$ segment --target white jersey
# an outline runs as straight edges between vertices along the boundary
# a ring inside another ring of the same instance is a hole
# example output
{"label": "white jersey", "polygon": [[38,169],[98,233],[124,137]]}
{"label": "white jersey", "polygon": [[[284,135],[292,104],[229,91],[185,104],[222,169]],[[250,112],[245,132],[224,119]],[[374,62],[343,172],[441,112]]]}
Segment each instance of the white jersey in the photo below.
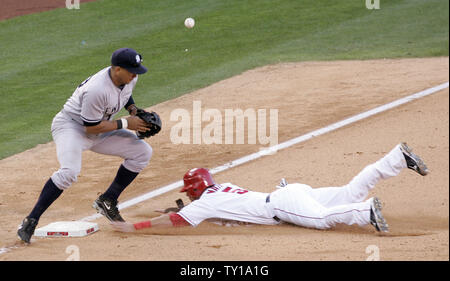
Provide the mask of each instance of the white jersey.
{"label": "white jersey", "polygon": [[210,218],[223,219],[261,224],[277,224],[277,221],[290,223],[304,227],[319,229],[327,229],[339,224],[351,225],[355,224],[363,226],[372,222],[372,213],[378,210],[374,198],[365,199],[380,179],[387,179],[398,175],[402,169],[408,168],[400,143],[380,160],[367,166],[347,184],[343,186],[315,188],[305,184],[295,183],[284,185],[269,194],[249,191],[228,183],[214,186],[205,190],[201,197],[182,209],[178,214],[194,227],[204,220]]}
{"label": "white jersey", "polygon": [[81,125],[85,123],[98,123],[104,120],[112,120],[115,114],[116,114],[125,106],[132,94],[132,92],[136,84],[138,76],[135,77],[130,83],[125,85],[121,91],[112,81],[109,74],[110,67],[106,67],[92,76],[88,78],[82,83],[78,87],[64,105],[63,112],[69,116],[75,121]]}
{"label": "white jersey", "polygon": [[253,192],[229,183],[223,184],[217,184],[205,190],[201,197],[183,208],[183,209],[177,213],[193,226],[196,226],[204,220],[214,218],[238,221],[259,224],[272,225],[280,223],[274,219],[273,211],[265,201],[269,193]]}

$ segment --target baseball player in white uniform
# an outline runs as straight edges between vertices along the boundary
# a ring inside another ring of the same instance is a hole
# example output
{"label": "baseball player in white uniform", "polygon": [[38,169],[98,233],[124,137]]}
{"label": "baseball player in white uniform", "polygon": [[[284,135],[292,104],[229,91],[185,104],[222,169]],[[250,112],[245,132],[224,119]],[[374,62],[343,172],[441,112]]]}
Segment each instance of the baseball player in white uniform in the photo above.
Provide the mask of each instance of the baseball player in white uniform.
{"label": "baseball player in white uniform", "polygon": [[365,168],[345,186],[336,187],[313,188],[307,185],[298,183],[290,184],[282,184],[276,191],[269,193],[253,192],[230,183],[216,184],[207,169],[201,168],[192,169],[184,175],[184,186],[180,192],[186,192],[192,203],[184,207],[176,213],[169,213],[149,220],[136,223],[120,222],[112,222],[113,227],[119,231],[130,232],[149,227],[166,226],[183,226],[187,225],[196,226],[206,219],[224,219],[257,224],[274,225],[285,222],[309,228],[322,229],[328,229],[338,224],[356,225],[363,226],[371,223],[377,231],[388,232],[388,226],[381,213],[381,203],[375,196],[366,200],[369,192],[379,180],[393,177],[399,174],[402,169],[409,168],[424,176],[428,174],[428,170],[424,162],[404,143],[400,143],[381,159]]}
{"label": "baseball player in white uniform", "polygon": [[[128,48],[120,48],[113,53],[111,59],[111,65],[88,78],[77,87],[60,112],[54,117],[51,130],[56,147],[57,155],[60,167],[48,180],[45,184],[38,200],[31,212],[23,221],[18,231],[19,238],[25,242],[29,243],[40,217],[51,204],[67,189],[76,181],[81,169],[83,150],[89,150],[103,154],[119,156],[124,159],[112,184],[94,203],[93,207],[112,221],[123,221],[117,208],[117,199],[122,192],[148,164],[152,155],[152,148],[134,133],[125,129],[145,132],[148,128],[143,120],[135,116],[137,110],[132,97],[132,92],[136,84],[139,74],[143,74],[148,71],[141,63],[143,58],[135,50]],[[114,116],[124,107],[130,112],[131,117],[113,120]]]}

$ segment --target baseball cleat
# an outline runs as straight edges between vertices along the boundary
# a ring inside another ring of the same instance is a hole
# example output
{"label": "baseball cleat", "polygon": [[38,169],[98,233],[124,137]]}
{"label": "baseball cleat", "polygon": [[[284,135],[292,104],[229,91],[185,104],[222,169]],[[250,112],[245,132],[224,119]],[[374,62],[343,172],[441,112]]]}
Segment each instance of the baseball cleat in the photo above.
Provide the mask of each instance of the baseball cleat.
{"label": "baseball cleat", "polygon": [[26,243],[30,244],[30,240],[33,234],[38,223],[38,221],[36,219],[27,217],[27,218],[24,219],[17,232],[19,239],[20,239]]}
{"label": "baseball cleat", "polygon": [[93,204],[93,208],[95,208],[98,212],[99,213],[103,215],[112,222],[117,221],[125,222],[123,221],[125,221],[121,216],[117,207],[118,201],[116,200],[112,200],[108,198],[106,198],[102,195],[101,195],[96,199]]}
{"label": "baseball cleat", "polygon": [[404,142],[400,144],[400,148],[405,158],[407,165],[408,168],[413,170],[423,176],[427,175],[429,172],[428,168],[420,157],[413,153],[411,148]]}
{"label": "baseball cleat", "polygon": [[377,197],[373,197],[371,204],[370,221],[370,222],[376,229],[377,231],[382,232],[389,232],[389,227],[386,221],[381,213],[382,205],[380,201]]}

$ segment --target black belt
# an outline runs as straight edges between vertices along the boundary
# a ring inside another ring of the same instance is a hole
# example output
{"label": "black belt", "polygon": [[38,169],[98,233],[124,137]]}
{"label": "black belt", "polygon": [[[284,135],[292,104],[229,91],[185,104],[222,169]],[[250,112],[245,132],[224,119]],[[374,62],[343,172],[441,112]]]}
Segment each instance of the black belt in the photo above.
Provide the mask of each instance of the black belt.
{"label": "black belt", "polygon": [[[270,194],[268,194],[266,198],[266,203],[270,203]],[[273,219],[278,222],[282,221],[276,216],[274,216]]]}

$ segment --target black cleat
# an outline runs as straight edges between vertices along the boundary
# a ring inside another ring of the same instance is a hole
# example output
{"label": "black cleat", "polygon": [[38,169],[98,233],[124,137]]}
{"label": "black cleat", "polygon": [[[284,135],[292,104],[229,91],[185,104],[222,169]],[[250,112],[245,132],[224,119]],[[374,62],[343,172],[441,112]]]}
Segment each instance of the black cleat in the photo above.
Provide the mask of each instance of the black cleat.
{"label": "black cleat", "polygon": [[125,221],[121,216],[117,207],[118,201],[116,200],[112,200],[108,198],[106,198],[102,195],[101,195],[96,199],[93,204],[93,208],[95,208],[98,212],[99,213],[103,215],[112,222],[117,221],[123,222]]}
{"label": "black cleat", "polygon": [[381,213],[382,205],[378,198],[374,197],[371,204],[370,222],[376,229],[377,231],[382,232],[389,232],[389,228],[387,223],[386,222],[386,221]]}
{"label": "black cleat", "polygon": [[30,240],[33,234],[38,223],[38,221],[36,219],[27,217],[27,218],[24,219],[17,232],[19,239],[20,239],[26,243],[30,244]]}
{"label": "black cleat", "polygon": [[408,147],[406,143],[402,142],[400,146],[401,150],[402,151],[406,161],[407,165],[408,168],[413,170],[420,174],[420,175],[425,176],[429,173],[429,171],[427,167],[421,158],[413,153],[412,154],[412,149]]}

